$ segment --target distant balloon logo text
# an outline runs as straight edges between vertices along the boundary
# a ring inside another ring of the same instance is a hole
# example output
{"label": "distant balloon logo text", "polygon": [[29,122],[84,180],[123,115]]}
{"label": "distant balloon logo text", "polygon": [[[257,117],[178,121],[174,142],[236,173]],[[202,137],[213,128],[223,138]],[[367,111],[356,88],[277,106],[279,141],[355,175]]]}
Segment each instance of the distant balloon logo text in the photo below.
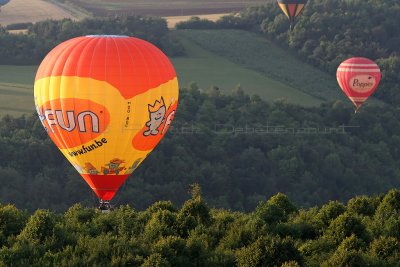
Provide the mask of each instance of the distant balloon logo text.
{"label": "distant balloon logo text", "polygon": [[361,93],[370,91],[371,89],[375,87],[376,83],[376,82],[375,78],[369,75],[359,75],[357,76],[356,76],[350,80],[350,85],[353,90]]}

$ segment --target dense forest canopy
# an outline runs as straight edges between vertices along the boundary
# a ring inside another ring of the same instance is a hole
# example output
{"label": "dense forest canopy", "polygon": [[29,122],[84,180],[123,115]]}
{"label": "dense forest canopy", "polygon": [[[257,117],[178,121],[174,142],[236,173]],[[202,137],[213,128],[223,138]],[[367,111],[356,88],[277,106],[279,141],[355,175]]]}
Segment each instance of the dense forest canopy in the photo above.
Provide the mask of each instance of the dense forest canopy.
{"label": "dense forest canopy", "polygon": [[177,29],[214,29],[223,28],[244,29],[258,32],[286,47],[293,50],[306,61],[335,75],[336,70],[340,62],[350,57],[359,56],[366,57],[376,61],[383,72],[383,80],[375,95],[385,101],[393,104],[400,102],[400,40],[400,19],[398,15],[400,11],[400,3],[395,0],[314,0],[308,2],[303,12],[297,19],[297,23],[293,30],[289,32],[289,21],[274,2],[260,7],[252,7],[234,15],[226,16],[215,22],[197,18],[193,18],[187,22],[177,24]]}
{"label": "dense forest canopy", "polygon": [[199,188],[196,184],[192,189],[192,197],[179,208],[168,201],[156,202],[143,211],[138,211],[128,206],[122,206],[109,213],[101,213],[92,208],[87,208],[77,204],[61,214],[39,209],[31,215],[10,205],[0,205],[1,230],[0,235],[0,265],[5,266],[192,266],[241,266],[245,267],[266,266],[298,267],[303,266],[395,266],[400,261],[400,190],[391,190],[385,195],[374,197],[359,196],[349,200],[346,205],[333,200],[319,208],[300,209],[293,204],[286,195],[279,194],[260,202],[255,209],[248,213],[242,213],[210,208],[203,199]]}
{"label": "dense forest canopy", "polygon": [[[299,207],[325,203],[329,200],[346,200],[358,194],[378,194],[400,185],[400,114],[397,108],[365,105],[360,113],[354,114],[353,109],[339,101],[312,108],[305,108],[280,101],[270,104],[256,96],[248,97],[240,87],[231,95],[222,95],[217,87],[211,88],[205,94],[195,84],[191,84],[190,88],[181,90],[180,103],[173,126],[160,144],[139,167],[117,194],[116,203],[131,203],[135,208],[144,209],[157,200],[169,200],[179,205],[186,199],[188,185],[197,182],[202,186],[205,198],[211,206],[243,210],[253,210],[260,200],[279,192],[286,193]],[[14,203],[17,207],[32,210],[43,207],[62,211],[77,201],[92,205],[97,203],[88,187],[47,136],[36,115],[14,118],[6,115],[0,122],[0,181],[2,185],[0,197],[1,203]]]}

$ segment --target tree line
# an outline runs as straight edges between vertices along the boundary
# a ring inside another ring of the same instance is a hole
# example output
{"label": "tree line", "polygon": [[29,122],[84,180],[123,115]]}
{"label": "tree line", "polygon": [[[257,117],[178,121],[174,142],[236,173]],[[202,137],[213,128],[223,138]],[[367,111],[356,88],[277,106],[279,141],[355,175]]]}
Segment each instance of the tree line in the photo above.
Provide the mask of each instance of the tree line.
{"label": "tree line", "polygon": [[280,193],[259,202],[255,209],[247,213],[210,208],[203,199],[198,185],[194,185],[191,190],[192,196],[178,208],[169,201],[159,201],[152,204],[145,210],[138,211],[127,205],[119,207],[108,213],[103,213],[76,203],[62,214],[38,208],[32,215],[11,205],[0,205],[0,264],[4,266],[173,266],[237,266],[246,267],[269,266],[294,267],[309,266],[394,266],[400,262],[400,190],[391,190],[385,195],[374,197],[358,196],[351,199],[345,204],[335,201],[331,201],[320,207],[300,209],[293,204],[288,197]]}
{"label": "tree line", "polygon": [[125,35],[132,36],[146,40],[152,43],[169,55],[182,55],[184,52],[182,45],[175,40],[169,37],[167,25],[166,21],[162,18],[137,16],[129,16],[127,17],[93,18],[78,21],[74,21],[70,19],[41,21],[33,24],[28,24],[28,32],[25,34],[13,34],[8,32],[6,28],[0,26],[0,64],[19,65],[32,65],[39,64],[46,54],[58,44],[71,38],[79,36],[100,34]]}
{"label": "tree line", "polygon": [[190,21],[178,23],[176,27],[180,29],[243,29],[257,32],[282,46],[292,50],[297,53],[299,57],[313,65],[334,75],[339,64],[344,60],[351,57],[366,57],[376,61],[383,72],[383,79],[377,91],[375,96],[391,104],[397,103],[400,99],[400,49],[398,45],[400,38],[400,17],[396,14],[400,13],[400,7],[397,0],[316,0],[308,2],[302,14],[297,18],[295,28],[290,32],[288,20],[275,3],[268,3],[264,6],[248,8],[238,14],[226,16],[215,22],[193,17]]}
{"label": "tree line", "polygon": [[[182,204],[188,196],[187,189],[190,184],[198,183],[202,186],[205,200],[213,207],[245,211],[253,210],[260,200],[280,192],[289,196],[296,205],[306,207],[324,203],[330,200],[346,201],[357,194],[375,195],[400,186],[400,115],[398,109],[388,106],[374,106],[365,104],[359,113],[355,114],[351,106],[338,101],[323,104],[318,107],[301,107],[279,100],[269,104],[256,95],[249,96],[239,87],[231,94],[222,94],[217,86],[202,91],[194,82],[180,92],[180,102],[175,119],[167,135],[131,176],[117,194],[114,204],[129,203],[134,207],[141,210],[158,200],[169,200],[178,205]],[[18,207],[32,211],[38,208],[46,208],[61,211],[78,202],[87,205],[97,205],[97,200],[88,186],[50,140],[36,115],[17,117],[5,116],[1,118],[0,123],[0,202],[13,203]]]}

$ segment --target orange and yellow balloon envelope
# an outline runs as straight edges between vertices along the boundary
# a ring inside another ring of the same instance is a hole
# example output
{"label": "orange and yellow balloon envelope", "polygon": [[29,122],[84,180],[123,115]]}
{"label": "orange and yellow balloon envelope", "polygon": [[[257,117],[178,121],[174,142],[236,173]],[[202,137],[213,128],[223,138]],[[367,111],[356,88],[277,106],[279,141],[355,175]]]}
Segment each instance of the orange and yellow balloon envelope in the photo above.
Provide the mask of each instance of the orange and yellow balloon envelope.
{"label": "orange and yellow balloon envelope", "polygon": [[35,104],[39,117],[49,136],[101,200],[109,201],[128,177],[155,147],[166,133],[174,117],[177,108],[179,91],[176,73],[169,59],[155,46],[143,40],[126,36],[94,35],[74,38],[58,45],[45,57],[36,74],[34,89]]}

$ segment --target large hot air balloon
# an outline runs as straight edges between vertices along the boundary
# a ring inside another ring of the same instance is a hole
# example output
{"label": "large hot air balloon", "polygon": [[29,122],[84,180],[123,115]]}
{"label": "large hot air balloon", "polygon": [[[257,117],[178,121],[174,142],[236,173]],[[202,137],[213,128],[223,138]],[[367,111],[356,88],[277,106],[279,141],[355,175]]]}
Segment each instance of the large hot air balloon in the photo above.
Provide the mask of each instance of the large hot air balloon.
{"label": "large hot air balloon", "polygon": [[343,91],[353,103],[356,107],[356,113],[361,106],[376,89],[378,86],[381,79],[381,73],[379,68],[377,64],[371,60],[366,58],[359,57],[355,57],[346,60],[340,64],[337,70],[337,79],[340,86]]}
{"label": "large hot air balloon", "polygon": [[98,196],[102,204],[107,205],[127,178],[141,163],[165,135],[174,117],[178,102],[178,83],[175,71],[169,59],[155,46],[143,40],[126,36],[104,35],[92,35],[72,39],[62,43],[56,47],[44,58],[37,71],[34,88],[35,105],[40,119],[49,136]]}
{"label": "large hot air balloon", "polygon": [[307,2],[307,0],[277,0],[279,6],[288,18],[290,22],[290,29],[293,29],[295,22],[295,18],[301,13],[305,6]]}

